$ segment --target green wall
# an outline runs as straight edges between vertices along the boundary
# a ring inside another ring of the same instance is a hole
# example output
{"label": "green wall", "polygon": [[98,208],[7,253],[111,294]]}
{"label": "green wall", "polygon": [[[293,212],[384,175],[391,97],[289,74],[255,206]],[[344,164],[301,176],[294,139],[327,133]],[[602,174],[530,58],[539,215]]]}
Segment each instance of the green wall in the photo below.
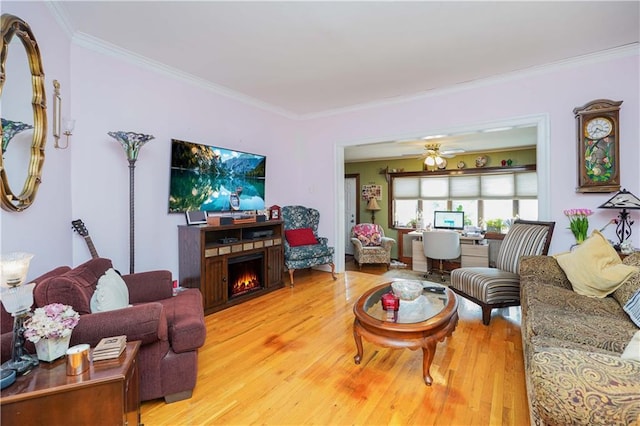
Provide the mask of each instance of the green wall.
{"label": "green wall", "polygon": [[[422,171],[422,160],[418,158],[395,159],[365,162],[357,162],[345,163],[345,174],[360,174],[360,186],[371,184],[382,185],[382,199],[379,203],[381,208],[375,215],[375,222],[383,227],[386,236],[396,239],[397,243],[392,250],[392,258],[398,258],[398,236],[397,231],[388,227],[390,209],[387,208],[389,201],[388,184],[385,177],[381,172],[386,169],[408,172],[417,171]],[[523,150],[494,152],[484,154],[487,158],[487,163],[485,167],[500,167],[502,160],[512,159],[512,166],[531,165],[536,163],[536,148]],[[475,160],[480,154],[474,153],[472,154],[461,154],[447,160],[447,170],[456,170],[458,162],[463,161],[466,169],[475,169]],[[359,219],[360,223],[371,221],[371,212],[366,210],[366,202],[361,199],[360,204]],[[358,188],[359,193],[362,188]]]}

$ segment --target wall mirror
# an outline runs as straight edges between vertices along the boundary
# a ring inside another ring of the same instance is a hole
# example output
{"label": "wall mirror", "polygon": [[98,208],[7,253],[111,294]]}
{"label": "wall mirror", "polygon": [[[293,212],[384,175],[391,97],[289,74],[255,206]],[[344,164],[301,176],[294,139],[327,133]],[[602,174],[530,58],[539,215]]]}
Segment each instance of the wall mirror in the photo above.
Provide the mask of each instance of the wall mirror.
{"label": "wall mirror", "polygon": [[41,179],[47,130],[46,99],[41,55],[35,38],[28,24],[21,19],[10,14],[2,14],[0,18],[2,35],[0,54],[0,94],[2,102],[1,120],[2,148],[2,156],[0,160],[0,205],[4,210],[17,212],[28,208],[34,201]]}

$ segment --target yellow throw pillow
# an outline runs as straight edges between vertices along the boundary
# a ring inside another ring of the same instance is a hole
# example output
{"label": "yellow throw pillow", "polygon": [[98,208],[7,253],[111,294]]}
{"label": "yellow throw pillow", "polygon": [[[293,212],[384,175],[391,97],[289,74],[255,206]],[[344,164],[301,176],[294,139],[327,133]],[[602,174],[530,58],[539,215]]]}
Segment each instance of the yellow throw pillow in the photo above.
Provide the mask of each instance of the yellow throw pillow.
{"label": "yellow throw pillow", "polygon": [[617,252],[599,231],[594,230],[590,237],[572,251],[555,255],[554,257],[567,276],[575,292],[585,296],[601,298],[605,297],[617,289],[633,274],[638,271],[637,267],[623,264]]}

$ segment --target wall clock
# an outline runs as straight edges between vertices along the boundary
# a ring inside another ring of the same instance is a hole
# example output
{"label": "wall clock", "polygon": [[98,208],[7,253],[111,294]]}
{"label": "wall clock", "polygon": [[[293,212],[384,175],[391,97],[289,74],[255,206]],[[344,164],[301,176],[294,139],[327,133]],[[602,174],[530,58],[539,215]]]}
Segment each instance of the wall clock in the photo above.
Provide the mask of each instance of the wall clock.
{"label": "wall clock", "polygon": [[577,147],[578,153],[578,185],[575,192],[614,192],[620,190],[619,145],[619,116],[620,106],[623,101],[613,101],[599,98],[573,110],[576,121]]}

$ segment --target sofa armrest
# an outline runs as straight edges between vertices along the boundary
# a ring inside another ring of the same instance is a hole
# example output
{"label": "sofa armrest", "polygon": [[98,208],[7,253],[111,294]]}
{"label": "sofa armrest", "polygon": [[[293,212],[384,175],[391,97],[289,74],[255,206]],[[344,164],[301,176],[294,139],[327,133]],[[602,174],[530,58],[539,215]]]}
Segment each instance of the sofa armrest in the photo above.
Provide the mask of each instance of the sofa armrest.
{"label": "sofa armrest", "polygon": [[361,251],[363,249],[363,245],[361,241],[357,238],[352,237],[351,240],[352,243],[358,251]]}
{"label": "sofa armrest", "polygon": [[634,266],[640,266],[640,252],[637,251],[625,257],[623,261],[624,264]]}
{"label": "sofa armrest", "polygon": [[144,303],[156,301],[172,297],[173,293],[172,287],[172,275],[170,271],[164,270],[158,270],[154,271],[142,272],[122,276],[129,290],[129,297],[130,303]]}
{"label": "sofa armrest", "polygon": [[160,340],[168,341],[168,333],[167,322],[163,306],[159,303],[147,303],[116,310],[81,315],[78,325],[73,330],[71,338],[71,345],[87,343],[94,347],[102,338],[123,335],[127,335],[127,341],[141,340],[143,345],[153,343]]}
{"label": "sofa armrest", "polygon": [[382,237],[381,241],[381,245],[386,251],[390,251],[395,243],[395,241],[393,238],[387,237]]}
{"label": "sofa armrest", "polygon": [[521,258],[519,267],[520,281],[522,284],[530,281],[552,285],[568,289],[572,289],[571,284],[566,275],[553,256],[525,256]]}
{"label": "sofa armrest", "polygon": [[589,424],[632,425],[640,419],[640,363],[611,355],[559,348],[546,348],[532,357],[531,382],[534,401],[534,416],[542,419],[544,424]]}

